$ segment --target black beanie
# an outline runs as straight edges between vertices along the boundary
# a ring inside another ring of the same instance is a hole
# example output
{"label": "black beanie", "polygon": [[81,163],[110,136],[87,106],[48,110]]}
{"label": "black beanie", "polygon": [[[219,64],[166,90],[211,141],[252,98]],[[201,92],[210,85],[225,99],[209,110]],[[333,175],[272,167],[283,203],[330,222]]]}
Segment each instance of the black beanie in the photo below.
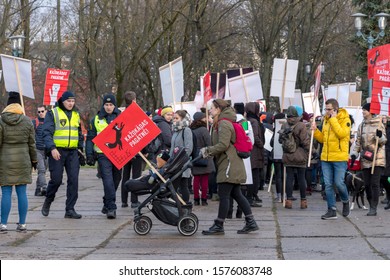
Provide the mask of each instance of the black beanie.
{"label": "black beanie", "polygon": [[110,93],[108,94],[106,94],[103,98],[103,105],[107,103],[112,103],[115,107],[116,105],[116,100],[114,95]]}
{"label": "black beanie", "polygon": [[62,95],[61,97],[61,101],[63,102],[69,99],[75,99],[75,97],[74,93],[73,93],[69,91],[65,91]]}
{"label": "black beanie", "polygon": [[366,111],[370,112],[370,104],[372,103],[365,103],[367,104],[363,105],[362,109],[364,110],[368,110]]}
{"label": "black beanie", "polygon": [[11,104],[16,103],[21,105],[21,103],[20,94],[18,92],[10,91],[9,93],[9,97],[7,102],[7,106]]}
{"label": "black beanie", "polygon": [[234,108],[236,112],[237,113],[243,115],[244,115],[245,109],[244,103],[234,103]]}

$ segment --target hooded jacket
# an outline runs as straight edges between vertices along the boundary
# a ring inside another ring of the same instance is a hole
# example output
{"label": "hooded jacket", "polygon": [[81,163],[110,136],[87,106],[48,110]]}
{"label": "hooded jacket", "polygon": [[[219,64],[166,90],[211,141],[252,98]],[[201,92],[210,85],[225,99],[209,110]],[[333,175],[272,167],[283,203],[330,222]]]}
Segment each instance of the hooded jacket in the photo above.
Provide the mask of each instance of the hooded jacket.
{"label": "hooded jacket", "polygon": [[23,115],[21,104],[12,103],[5,108],[1,115],[0,122],[0,185],[3,186],[27,184],[32,184],[32,162],[37,162],[37,157],[35,145],[35,136],[34,127],[30,119]]}
{"label": "hooded jacket", "polygon": [[166,150],[171,148],[172,130],[172,124],[166,121],[164,117],[157,115],[153,117],[153,122],[158,126],[161,131],[161,133],[158,137],[162,140],[162,147],[158,150]]}
{"label": "hooded jacket", "polygon": [[259,114],[259,104],[255,102],[250,102],[246,104],[245,109],[247,115],[247,119],[251,124],[253,130],[254,142],[253,148],[251,152],[250,160],[252,169],[259,168],[264,168],[264,142],[265,144],[264,132],[265,132],[263,124],[260,123]]}
{"label": "hooded jacket", "polygon": [[[378,142],[378,149],[376,157],[375,166],[379,166],[383,167],[386,166],[386,158],[385,145],[387,141],[386,130],[382,121],[382,116],[377,116],[369,120],[364,120],[359,126],[357,132],[357,138],[353,149],[350,153],[358,157],[359,153],[365,150],[374,151],[376,143],[376,129],[382,131],[382,136]],[[360,157],[360,160],[362,169],[372,167],[372,162]]]}
{"label": "hooded jacket", "polygon": [[217,183],[225,183],[242,184],[246,182],[246,174],[243,161],[237,154],[236,149],[233,144],[235,142],[236,138],[235,132],[232,123],[227,120],[220,120],[224,118],[231,120],[232,122],[236,121],[236,115],[232,107],[227,107],[222,111],[218,117],[219,121],[214,125],[212,133],[212,146],[207,147],[207,150],[210,156],[214,156],[215,158],[217,173]]}
{"label": "hooded jacket", "polygon": [[348,112],[344,109],[340,108],[336,117],[325,116],[321,132],[318,128],[314,133],[314,136],[317,141],[323,145],[321,156],[321,160],[329,162],[336,161],[334,162],[344,161],[348,161],[349,153],[349,144],[350,136],[351,124]]}

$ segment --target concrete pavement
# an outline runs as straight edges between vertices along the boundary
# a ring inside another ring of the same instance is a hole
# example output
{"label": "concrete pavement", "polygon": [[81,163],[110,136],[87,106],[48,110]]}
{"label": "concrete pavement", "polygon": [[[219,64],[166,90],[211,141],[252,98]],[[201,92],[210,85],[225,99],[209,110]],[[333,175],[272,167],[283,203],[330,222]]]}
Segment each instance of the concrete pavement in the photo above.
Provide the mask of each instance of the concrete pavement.
{"label": "concrete pavement", "polygon": [[[17,204],[15,191],[7,234],[0,234],[0,259],[5,260],[21,259],[26,260],[37,259],[50,260],[76,259],[91,260],[114,260],[135,259],[139,260],[160,259],[197,260],[220,259],[301,260],[388,260],[390,256],[390,211],[383,210],[383,205],[379,205],[377,217],[366,217],[367,210],[355,209],[348,218],[342,217],[339,211],[337,220],[324,221],[319,218],[326,211],[326,202],[322,200],[320,192],[308,197],[308,209],[302,211],[299,207],[299,200],[293,203],[293,210],[284,209],[281,203],[274,203],[272,194],[265,191],[260,192],[263,202],[263,208],[252,208],[260,230],[247,235],[239,235],[235,232],[244,225],[244,219],[230,219],[225,224],[225,236],[202,236],[201,231],[211,226],[217,212],[218,202],[209,201],[209,206],[196,206],[193,212],[199,217],[199,229],[192,237],[182,236],[174,226],[164,224],[156,219],[152,213],[146,214],[154,221],[150,233],[144,236],[137,235],[133,229],[133,210],[129,208],[120,208],[120,191],[117,192],[118,209],[116,220],[109,220],[101,213],[103,189],[101,181],[96,176],[96,168],[82,168],[80,174],[80,190],[76,210],[84,217],[80,220],[64,219],[66,185],[61,186],[48,217],[42,217],[41,210],[44,198],[34,196],[35,182],[28,187],[29,209],[27,220],[28,233],[16,233],[17,211]],[[341,202],[337,203],[341,210]]]}

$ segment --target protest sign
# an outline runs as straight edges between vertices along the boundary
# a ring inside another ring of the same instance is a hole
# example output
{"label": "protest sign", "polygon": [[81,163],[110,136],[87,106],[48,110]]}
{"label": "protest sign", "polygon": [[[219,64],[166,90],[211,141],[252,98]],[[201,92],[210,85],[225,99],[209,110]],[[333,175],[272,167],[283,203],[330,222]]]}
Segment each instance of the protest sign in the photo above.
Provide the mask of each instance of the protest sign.
{"label": "protest sign", "polygon": [[286,97],[283,103],[284,108],[281,109],[286,109],[290,106],[296,105],[301,107],[302,108],[303,108],[302,95],[301,91],[300,89],[296,89],[294,93],[294,97],[292,98]]}
{"label": "protest sign", "polygon": [[[302,93],[303,104],[304,106],[304,111],[310,114],[311,112],[312,114],[313,112],[314,116],[319,116],[321,115],[320,111],[318,98],[314,100],[314,92],[311,92],[307,93]],[[316,104],[314,103],[315,101],[316,103]]]}
{"label": "protest sign", "polygon": [[279,142],[279,134],[278,132],[280,131],[283,124],[286,123],[286,119],[275,119],[275,129],[273,145],[274,155],[274,159],[278,159],[281,160],[283,156],[283,151],[282,146]]}
{"label": "protest sign", "polygon": [[161,133],[160,129],[157,126],[134,101],[124,112],[120,114],[117,118],[92,140],[102,151],[118,169],[120,169],[157,136]]}
{"label": "protest sign", "polygon": [[389,63],[390,53],[390,44],[386,44],[386,45],[379,46],[368,50],[367,53],[368,76],[368,79],[373,79],[374,77],[375,70],[379,68],[386,69],[390,69]]}
{"label": "protest sign", "polygon": [[263,98],[262,86],[260,76],[258,71],[257,71],[227,79],[228,80],[230,97],[233,104],[242,102],[243,103],[254,102],[258,100]]}
{"label": "protest sign", "polygon": [[161,86],[163,101],[164,105],[168,105],[178,103],[176,102],[181,102],[181,99],[184,94],[183,66],[182,58],[180,57],[159,68]]}
{"label": "protest sign", "polygon": [[342,84],[338,84],[328,85],[328,87],[326,93],[325,92],[326,97],[325,99],[327,100],[332,98],[337,100],[339,104],[340,107],[350,106],[349,104],[350,96],[350,92],[356,92],[356,83],[344,83]]}
{"label": "protest sign", "polygon": [[70,72],[70,70],[64,70],[60,69],[48,68],[47,71],[46,76],[46,80],[44,92],[44,97],[43,104],[46,105],[54,105],[57,101],[67,89]]}
{"label": "protest sign", "polygon": [[390,104],[390,69],[376,68],[373,79],[373,85],[371,101],[370,112],[374,114],[385,115],[389,115],[390,109],[389,110]]}

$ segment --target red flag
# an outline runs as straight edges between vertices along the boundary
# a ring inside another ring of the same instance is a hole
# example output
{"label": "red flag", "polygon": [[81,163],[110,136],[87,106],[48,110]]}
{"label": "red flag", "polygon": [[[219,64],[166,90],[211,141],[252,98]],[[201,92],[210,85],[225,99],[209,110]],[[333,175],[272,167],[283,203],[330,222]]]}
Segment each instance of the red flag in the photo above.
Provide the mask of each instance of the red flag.
{"label": "red flag", "polygon": [[314,99],[315,101],[318,97],[319,91],[321,84],[321,67],[322,63],[320,63],[317,68],[315,74],[315,80],[314,95]]}
{"label": "red flag", "polygon": [[204,76],[203,80],[204,94],[204,104],[208,104],[206,103],[212,98],[211,83],[211,75],[209,70]]}

